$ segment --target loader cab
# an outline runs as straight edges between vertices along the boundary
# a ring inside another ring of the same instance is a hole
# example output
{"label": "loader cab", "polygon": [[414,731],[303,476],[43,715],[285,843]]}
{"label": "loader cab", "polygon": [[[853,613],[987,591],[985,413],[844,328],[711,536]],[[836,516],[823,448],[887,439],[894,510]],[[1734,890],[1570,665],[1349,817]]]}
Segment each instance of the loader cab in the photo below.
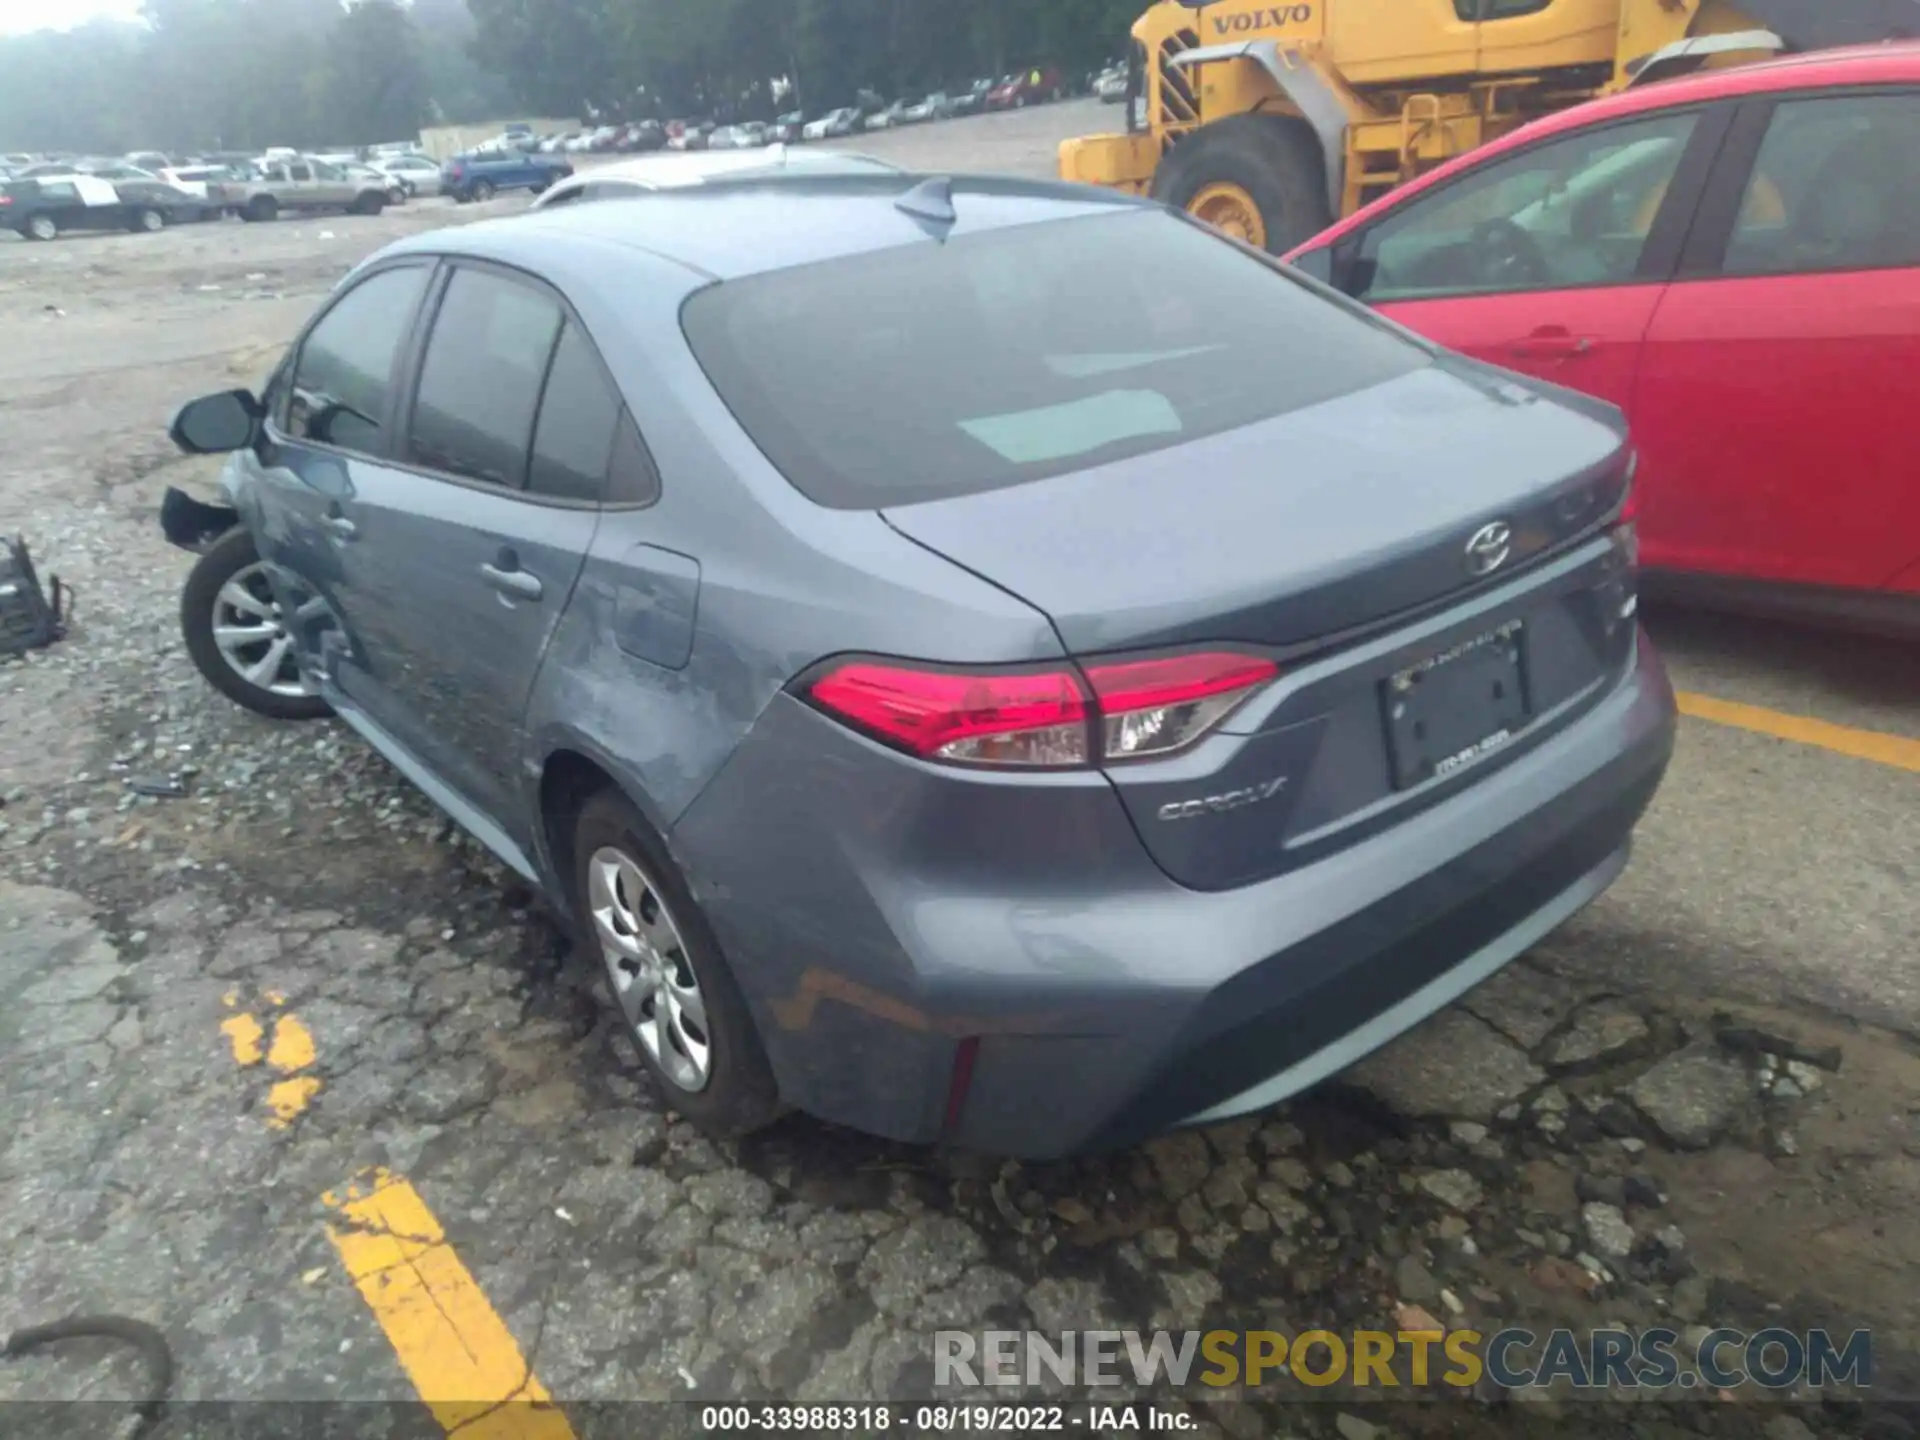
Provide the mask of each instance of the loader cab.
{"label": "loader cab", "polygon": [[1349,84],[1393,86],[1458,76],[1488,77],[1559,72],[1591,66],[1611,66],[1616,47],[1623,0],[1410,0],[1322,0],[1327,9],[1328,44],[1336,67]]}

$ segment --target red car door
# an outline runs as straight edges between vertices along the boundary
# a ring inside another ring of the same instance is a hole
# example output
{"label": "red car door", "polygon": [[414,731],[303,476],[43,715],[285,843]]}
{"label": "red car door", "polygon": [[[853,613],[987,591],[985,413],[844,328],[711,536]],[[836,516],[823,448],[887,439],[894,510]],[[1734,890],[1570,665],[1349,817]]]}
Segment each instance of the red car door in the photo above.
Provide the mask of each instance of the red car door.
{"label": "red car door", "polygon": [[1650,568],[1841,589],[1920,588],[1920,278],[1920,88],[1759,97],[1743,105],[1681,264],[1648,332],[1634,419],[1644,455],[1659,455],[1662,483],[1642,488],[1642,555]]}
{"label": "red car door", "polygon": [[1731,114],[1722,106],[1648,113],[1567,132],[1469,168],[1450,183],[1419,193],[1366,228],[1343,277],[1348,291],[1419,333],[1453,350],[1585,392],[1631,411],[1644,337],[1659,305],[1709,164]]}

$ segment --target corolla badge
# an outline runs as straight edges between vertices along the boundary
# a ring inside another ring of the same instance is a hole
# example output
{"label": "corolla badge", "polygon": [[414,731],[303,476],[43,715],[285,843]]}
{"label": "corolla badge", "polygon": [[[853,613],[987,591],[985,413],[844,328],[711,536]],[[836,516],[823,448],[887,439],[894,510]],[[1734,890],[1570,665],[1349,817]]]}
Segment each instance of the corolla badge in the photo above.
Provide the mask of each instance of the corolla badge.
{"label": "corolla badge", "polygon": [[1224,814],[1266,801],[1278,795],[1287,784],[1287,777],[1281,776],[1256,785],[1181,802],[1173,802],[1160,806],[1156,813],[1160,821],[1173,821],[1191,819],[1213,814]]}
{"label": "corolla badge", "polygon": [[1506,562],[1512,551],[1512,528],[1507,522],[1497,521],[1481,527],[1468,541],[1465,548],[1467,569],[1471,576],[1481,577],[1491,574]]}

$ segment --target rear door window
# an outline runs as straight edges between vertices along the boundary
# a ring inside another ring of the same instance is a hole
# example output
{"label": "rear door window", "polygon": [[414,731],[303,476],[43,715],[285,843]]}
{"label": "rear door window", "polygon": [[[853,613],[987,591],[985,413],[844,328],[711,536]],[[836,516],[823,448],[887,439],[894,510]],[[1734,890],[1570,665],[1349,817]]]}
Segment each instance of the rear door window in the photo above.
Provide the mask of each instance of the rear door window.
{"label": "rear door window", "polygon": [[453,273],[438,312],[422,363],[407,444],[408,457],[413,463],[488,484],[517,489],[525,485],[536,410],[564,317],[557,301],[536,286],[494,271],[461,266]]}
{"label": "rear door window", "polygon": [[594,502],[602,499],[622,407],[620,397],[608,379],[590,341],[577,323],[567,322],[555,351],[540,406],[529,468],[528,489],[532,493],[559,499]]}
{"label": "rear door window", "polygon": [[1920,92],[1900,94],[1837,95],[1784,101],[1774,109],[1730,238],[1722,271],[1727,275],[1752,276],[1833,270],[1920,266]]}
{"label": "rear door window", "polygon": [[772,463],[814,502],[834,508],[874,508],[987,491],[1170,447],[1362,390],[1432,363],[1429,354],[1361,311],[1322,297],[1283,269],[1181,218],[1156,211],[1131,211],[1015,226],[748,277],[701,290],[682,310],[688,342],[721,396]]}

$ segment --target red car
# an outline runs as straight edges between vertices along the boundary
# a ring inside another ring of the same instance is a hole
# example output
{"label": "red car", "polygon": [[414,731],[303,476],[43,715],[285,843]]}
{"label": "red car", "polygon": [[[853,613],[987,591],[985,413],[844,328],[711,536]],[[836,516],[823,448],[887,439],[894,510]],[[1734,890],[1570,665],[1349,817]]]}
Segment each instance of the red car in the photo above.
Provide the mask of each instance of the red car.
{"label": "red car", "polygon": [[1065,78],[1056,66],[1032,68],[1010,77],[987,93],[985,105],[986,110],[1004,110],[1061,99],[1065,93]]}
{"label": "red car", "polygon": [[1660,82],[1545,118],[1419,178],[1327,230],[1285,258],[1449,349],[1600,397],[1627,413],[1640,451],[1636,503],[1648,589],[1743,608],[1831,617],[1874,628],[1920,631],[1920,43],[1905,42],[1803,55]]}

